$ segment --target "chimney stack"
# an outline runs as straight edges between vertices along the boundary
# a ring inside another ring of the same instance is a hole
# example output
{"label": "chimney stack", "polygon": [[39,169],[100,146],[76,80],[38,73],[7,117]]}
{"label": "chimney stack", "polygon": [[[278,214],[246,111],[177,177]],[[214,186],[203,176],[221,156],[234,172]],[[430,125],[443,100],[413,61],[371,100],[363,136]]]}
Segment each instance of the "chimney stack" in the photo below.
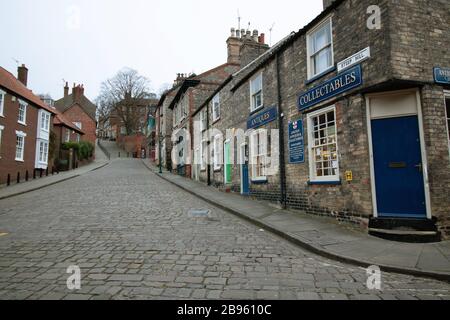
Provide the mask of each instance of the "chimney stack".
{"label": "chimney stack", "polygon": [[265,44],[265,34],[263,33],[262,32],[258,38],[258,43],[263,44]]}
{"label": "chimney stack", "polygon": [[323,6],[324,10],[328,8],[335,0],[323,0]]}
{"label": "chimney stack", "polygon": [[28,70],[24,64],[21,65],[23,66],[18,67],[18,75],[17,79],[23,84],[26,86],[27,86],[28,72]]}
{"label": "chimney stack", "polygon": [[64,98],[66,98],[69,94],[69,89],[68,82],[66,82],[64,89]]}
{"label": "chimney stack", "polygon": [[227,62],[229,63],[240,64],[240,49],[242,45],[241,30],[236,30],[235,28],[231,28],[231,35],[227,40],[227,51],[228,57]]}
{"label": "chimney stack", "polygon": [[75,85],[74,83],[74,86],[72,90],[73,98],[74,102],[80,101],[81,97],[84,93],[84,87],[83,89],[82,85]]}

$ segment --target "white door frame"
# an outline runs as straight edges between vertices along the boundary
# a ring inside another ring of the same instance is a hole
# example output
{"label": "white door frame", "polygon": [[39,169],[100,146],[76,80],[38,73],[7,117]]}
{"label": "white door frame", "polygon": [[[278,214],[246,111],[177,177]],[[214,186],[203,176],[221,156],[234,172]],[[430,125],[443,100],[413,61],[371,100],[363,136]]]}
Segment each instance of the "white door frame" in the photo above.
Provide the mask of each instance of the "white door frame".
{"label": "white door frame", "polygon": [[[406,94],[415,94],[417,106],[417,112],[421,150],[423,169],[424,188],[427,214],[427,219],[432,220],[431,202],[429,181],[428,168],[428,161],[425,142],[423,124],[423,119],[421,98],[419,89],[408,89],[406,90],[402,90],[378,93],[370,94],[365,95],[368,137],[369,150],[370,156],[370,167],[371,183],[372,195],[373,213],[375,218],[378,218],[378,211],[376,189],[376,182],[374,164],[374,159],[372,139],[372,130],[371,121],[372,121],[370,109],[370,99],[376,97],[382,97]],[[391,119],[392,117],[386,117]]]}
{"label": "white door frame", "polygon": [[243,167],[245,164],[245,148],[246,150],[247,142],[246,144],[245,142],[240,145],[240,183],[240,191],[242,195],[243,193],[244,180],[243,177]]}
{"label": "white door frame", "polygon": [[[223,169],[224,175],[224,185],[230,184],[227,181],[226,177],[227,175],[227,160],[229,160],[230,159],[226,159],[226,145],[229,144],[230,146],[230,150],[229,150],[231,153],[231,141],[232,140],[228,139],[224,141],[223,148],[223,162],[224,171]],[[227,155],[230,156],[230,155],[231,154]]]}

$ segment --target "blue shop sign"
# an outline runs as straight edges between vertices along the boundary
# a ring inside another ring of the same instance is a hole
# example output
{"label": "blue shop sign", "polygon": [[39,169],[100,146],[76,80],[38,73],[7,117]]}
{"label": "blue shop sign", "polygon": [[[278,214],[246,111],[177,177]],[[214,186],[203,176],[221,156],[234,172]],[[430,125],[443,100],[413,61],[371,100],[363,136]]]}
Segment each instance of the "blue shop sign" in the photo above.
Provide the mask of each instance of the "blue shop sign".
{"label": "blue shop sign", "polygon": [[357,87],[363,84],[361,64],[354,67],[343,72],[337,76],[310,90],[305,93],[301,94],[298,99],[298,105],[300,112],[330,98]]}
{"label": "blue shop sign", "polygon": [[445,68],[435,67],[434,70],[434,78],[436,83],[443,84],[450,84],[450,68]]}
{"label": "blue shop sign", "polygon": [[254,129],[260,127],[269,123],[277,119],[278,113],[277,109],[278,108],[274,107],[268,110],[257,114],[251,117],[247,122],[247,129]]}
{"label": "blue shop sign", "polygon": [[302,119],[297,121],[289,123],[288,137],[289,155],[289,164],[295,164],[304,163],[305,161],[304,133],[304,128]]}

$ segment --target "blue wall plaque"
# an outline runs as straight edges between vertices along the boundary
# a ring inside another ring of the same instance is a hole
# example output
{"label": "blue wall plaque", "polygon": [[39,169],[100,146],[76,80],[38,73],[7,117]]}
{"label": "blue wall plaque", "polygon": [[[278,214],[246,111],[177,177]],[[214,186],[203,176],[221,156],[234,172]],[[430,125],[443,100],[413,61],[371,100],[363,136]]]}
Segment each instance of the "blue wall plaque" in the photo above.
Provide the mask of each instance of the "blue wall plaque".
{"label": "blue wall plaque", "polygon": [[289,155],[289,163],[293,164],[304,163],[305,161],[304,133],[303,120],[299,120],[297,121],[289,123],[288,137]]}
{"label": "blue wall plaque", "polygon": [[300,95],[298,99],[298,105],[300,112],[330,98],[357,87],[363,84],[361,64],[354,67],[343,72],[337,76],[310,90]]}

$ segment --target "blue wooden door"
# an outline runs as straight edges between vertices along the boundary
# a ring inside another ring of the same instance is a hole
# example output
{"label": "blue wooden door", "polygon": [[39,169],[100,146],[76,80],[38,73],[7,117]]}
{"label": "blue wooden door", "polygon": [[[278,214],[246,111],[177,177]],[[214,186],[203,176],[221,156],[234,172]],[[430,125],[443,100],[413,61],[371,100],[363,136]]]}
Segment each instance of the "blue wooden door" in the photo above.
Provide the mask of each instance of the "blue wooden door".
{"label": "blue wooden door", "polygon": [[242,183],[242,188],[241,193],[244,195],[248,195],[249,193],[249,170],[247,162],[246,164],[241,164],[242,176],[242,180],[241,185]]}
{"label": "blue wooden door", "polygon": [[410,218],[427,218],[424,184],[423,169],[419,131],[418,120],[417,116],[409,116],[395,118],[376,120],[372,120],[372,133],[376,190],[377,204],[379,217]]}

